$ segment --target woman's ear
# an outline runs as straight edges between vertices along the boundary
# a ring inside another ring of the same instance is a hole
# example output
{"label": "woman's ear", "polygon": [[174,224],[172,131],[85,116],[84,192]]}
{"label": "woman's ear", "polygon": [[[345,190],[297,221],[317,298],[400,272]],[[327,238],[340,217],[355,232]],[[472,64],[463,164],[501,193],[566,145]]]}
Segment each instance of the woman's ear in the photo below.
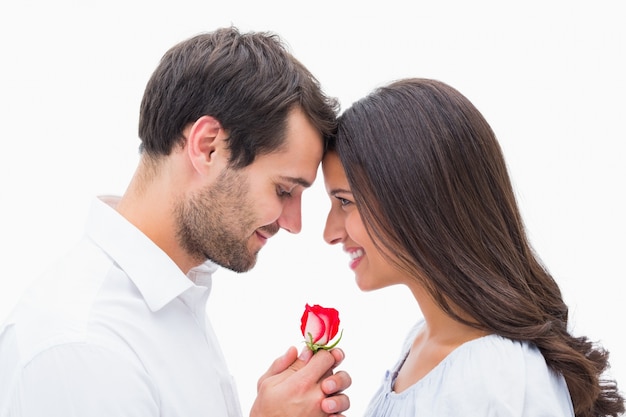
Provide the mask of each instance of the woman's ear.
{"label": "woman's ear", "polygon": [[225,142],[226,135],[219,121],[211,116],[206,115],[201,117],[189,127],[186,139],[187,153],[194,168],[199,172],[205,172],[213,166],[224,163],[221,159],[227,157],[226,153]]}

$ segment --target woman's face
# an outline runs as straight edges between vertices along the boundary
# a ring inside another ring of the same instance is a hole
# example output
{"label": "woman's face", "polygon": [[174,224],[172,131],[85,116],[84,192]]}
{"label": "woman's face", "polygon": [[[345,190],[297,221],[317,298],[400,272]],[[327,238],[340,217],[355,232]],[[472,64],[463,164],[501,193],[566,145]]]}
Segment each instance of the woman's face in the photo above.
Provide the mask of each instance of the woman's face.
{"label": "woman's face", "polygon": [[354,271],[357,285],[362,291],[369,291],[392,285],[406,282],[405,275],[388,261],[376,247],[366,230],[357,207],[341,162],[336,152],[328,152],[322,162],[322,167],[326,190],[331,200],[331,207],[327,219],[324,231],[324,240],[330,244],[343,244],[343,249],[350,257],[349,266]]}

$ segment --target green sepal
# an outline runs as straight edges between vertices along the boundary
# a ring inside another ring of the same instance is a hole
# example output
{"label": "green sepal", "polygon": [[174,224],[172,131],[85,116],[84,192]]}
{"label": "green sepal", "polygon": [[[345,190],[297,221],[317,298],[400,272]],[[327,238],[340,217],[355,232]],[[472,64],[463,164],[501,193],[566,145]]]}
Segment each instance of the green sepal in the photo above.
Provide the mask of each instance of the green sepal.
{"label": "green sepal", "polygon": [[310,341],[305,341],[305,342],[309,348],[311,350],[315,353],[320,349],[329,350],[333,348],[338,344],[342,337],[343,333],[343,329],[342,328],[339,338],[331,345],[322,345],[314,344],[313,341],[312,334],[308,332],[309,340]]}

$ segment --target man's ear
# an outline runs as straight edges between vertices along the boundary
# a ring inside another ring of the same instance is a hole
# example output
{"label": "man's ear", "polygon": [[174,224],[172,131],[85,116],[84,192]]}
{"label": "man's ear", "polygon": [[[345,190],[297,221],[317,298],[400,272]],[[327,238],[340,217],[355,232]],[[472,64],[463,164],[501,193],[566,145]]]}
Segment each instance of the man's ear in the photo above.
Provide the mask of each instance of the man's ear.
{"label": "man's ear", "polygon": [[201,117],[189,127],[187,138],[187,153],[196,171],[201,172],[205,172],[213,166],[225,162],[220,158],[227,158],[224,139],[226,135],[219,121],[211,116],[206,115]]}

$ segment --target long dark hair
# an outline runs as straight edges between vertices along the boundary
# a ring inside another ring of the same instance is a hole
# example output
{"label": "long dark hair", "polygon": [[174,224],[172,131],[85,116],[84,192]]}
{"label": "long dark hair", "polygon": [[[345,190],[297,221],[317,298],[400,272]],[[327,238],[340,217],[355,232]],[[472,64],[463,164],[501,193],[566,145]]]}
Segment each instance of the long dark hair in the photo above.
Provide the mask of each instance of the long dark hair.
{"label": "long dark hair", "polygon": [[528,241],[501,150],[493,131],[476,107],[457,90],[439,81],[424,79],[405,79],[380,88],[354,104],[340,117],[335,146],[343,164],[357,204],[374,242],[400,256],[397,264],[421,282],[444,311],[458,321],[511,339],[530,341],[540,349],[549,367],[563,375],[567,383],[577,416],[615,416],[624,411],[624,401],[615,382],[601,377],[608,366],[608,352],[585,337],[573,337],[568,330],[568,307],[564,302],[558,285],[533,251]]}

